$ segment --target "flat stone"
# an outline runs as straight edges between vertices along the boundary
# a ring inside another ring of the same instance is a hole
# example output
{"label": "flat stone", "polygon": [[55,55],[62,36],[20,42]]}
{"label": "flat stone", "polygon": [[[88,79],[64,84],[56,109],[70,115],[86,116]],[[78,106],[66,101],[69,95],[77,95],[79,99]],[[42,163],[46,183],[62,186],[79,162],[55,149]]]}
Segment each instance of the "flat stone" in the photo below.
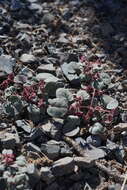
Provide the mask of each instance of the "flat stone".
{"label": "flat stone", "polygon": [[8,149],[14,149],[16,145],[16,141],[15,137],[11,134],[9,137],[9,135],[4,139],[2,139],[2,144],[3,148]]}
{"label": "flat stone", "polygon": [[20,58],[20,60],[21,62],[29,64],[30,63],[36,62],[36,59],[34,55],[30,54],[22,54]]}
{"label": "flat stone", "polygon": [[41,153],[41,149],[36,145],[32,143],[27,143],[27,146],[26,144],[25,149],[28,151],[32,151],[37,153]]}
{"label": "flat stone", "polygon": [[49,106],[47,110],[47,113],[51,116],[57,118],[61,118],[67,113],[68,109],[67,108],[55,107]]}
{"label": "flat stone", "polygon": [[92,166],[93,166],[94,163],[92,159],[91,161],[91,158],[87,156],[85,157],[74,157],[75,164],[79,166],[81,168],[88,168]]}
{"label": "flat stone", "polygon": [[54,162],[52,168],[51,169],[53,173],[53,175],[57,176],[61,176],[69,174],[73,172],[74,172],[75,167],[74,160],[72,157],[66,157],[61,159],[60,159]]}
{"label": "flat stone", "polygon": [[61,107],[59,108],[63,107],[61,108],[67,108],[68,107],[68,103],[66,99],[67,98],[55,98],[53,99],[48,99],[49,104],[54,107]]}
{"label": "flat stone", "polygon": [[87,157],[92,161],[97,160],[101,158],[104,158],[106,156],[106,152],[100,148],[96,148],[91,145],[89,149],[85,150],[86,152]]}
{"label": "flat stone", "polygon": [[63,63],[65,64],[61,65],[62,70],[64,74],[69,81],[71,81],[79,79],[79,78],[76,72],[77,66],[75,62],[72,64],[73,63],[67,64],[69,63]]}
{"label": "flat stone", "polygon": [[39,80],[46,80],[47,82],[52,81],[57,82],[59,79],[50,73],[40,73],[36,75],[36,79]]}
{"label": "flat stone", "polygon": [[40,65],[37,69],[38,72],[42,72],[43,74],[43,72],[48,73],[55,74],[55,66],[54,68],[53,64],[44,64]]}
{"label": "flat stone", "polygon": [[63,133],[64,135],[72,137],[73,136],[77,135],[80,129],[79,127],[80,123],[80,118],[77,116],[75,116],[71,115],[67,117],[67,121],[66,121],[64,126],[63,127]]}
{"label": "flat stone", "polygon": [[60,153],[60,148],[59,144],[53,143],[55,144],[41,144],[41,151],[45,153],[49,158],[53,160],[58,158]]}
{"label": "flat stone", "polygon": [[15,66],[16,62],[14,58],[13,58],[9,55],[1,55],[0,58],[0,71],[3,71],[7,73],[8,74],[12,73],[13,71],[13,67]]}

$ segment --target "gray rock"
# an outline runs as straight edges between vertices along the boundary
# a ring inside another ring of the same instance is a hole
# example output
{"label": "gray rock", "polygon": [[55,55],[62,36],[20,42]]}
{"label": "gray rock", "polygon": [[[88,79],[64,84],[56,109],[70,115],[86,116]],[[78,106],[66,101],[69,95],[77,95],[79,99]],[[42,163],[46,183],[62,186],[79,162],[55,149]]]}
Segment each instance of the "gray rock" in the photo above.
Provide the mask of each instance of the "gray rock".
{"label": "gray rock", "polygon": [[45,72],[43,73],[48,73],[55,74],[55,66],[54,68],[53,64],[41,64],[37,69],[37,71],[42,73]]}
{"label": "gray rock", "polygon": [[54,118],[52,121],[51,125],[50,134],[52,138],[56,140],[60,140],[62,131],[63,121],[63,120],[58,118]]}
{"label": "gray rock", "polygon": [[40,179],[40,175],[39,171],[35,166],[34,164],[28,164],[27,167],[27,174],[29,178],[29,183],[32,188],[34,188],[37,183],[38,183]]}
{"label": "gray rock", "polygon": [[56,183],[58,182],[53,182],[53,183],[49,185],[49,186],[44,189],[46,190],[59,190],[61,187]]}
{"label": "gray rock", "polygon": [[41,167],[40,174],[41,172],[41,180],[42,180],[48,184],[52,183],[55,179],[54,175],[53,175],[51,170],[50,167]]}
{"label": "gray rock", "polygon": [[80,123],[80,118],[77,116],[70,115],[66,118],[68,119],[66,120],[64,125],[63,128],[63,134],[67,136],[73,136],[77,135],[80,129],[79,127]]}
{"label": "gray rock", "polygon": [[22,7],[22,5],[19,0],[11,0],[11,8],[10,6],[11,11],[19,11]]}
{"label": "gray rock", "polygon": [[78,66],[76,62],[70,62],[72,63],[67,64],[69,63],[63,63],[65,64],[61,65],[62,70],[67,79],[70,81],[78,80],[79,79],[78,75],[76,71],[78,69],[79,70]]}
{"label": "gray rock", "polygon": [[59,79],[50,73],[40,73],[36,75],[36,79],[39,81],[40,80],[45,80],[47,82],[53,82],[51,81],[57,82]]}
{"label": "gray rock", "polygon": [[106,156],[106,152],[103,150],[99,148],[96,148],[91,145],[89,149],[85,150],[88,157],[91,161],[97,160],[101,158],[104,158]]}
{"label": "gray rock", "polygon": [[12,73],[13,71],[13,67],[15,66],[16,62],[14,58],[13,58],[9,55],[1,55],[0,58],[0,71],[3,71],[7,73],[8,74]]}
{"label": "gray rock", "polygon": [[38,140],[39,139],[44,136],[44,135],[41,129],[39,128],[32,128],[30,136],[27,138],[31,141]]}
{"label": "gray rock", "polygon": [[65,157],[68,156],[72,156],[73,153],[71,149],[68,144],[67,145],[64,141],[60,141],[60,154],[63,158],[64,155]]}
{"label": "gray rock", "polygon": [[56,91],[56,97],[59,98],[64,98],[69,102],[73,101],[73,95],[69,90],[69,89],[62,88],[58,88]]}
{"label": "gray rock", "polygon": [[112,101],[113,101],[113,98],[110,96],[105,94],[102,96],[102,100],[105,105],[106,105]]}
{"label": "gray rock", "polygon": [[43,115],[42,115],[41,111],[44,111],[42,110],[34,104],[29,104],[29,106],[27,106],[28,115],[30,120],[31,120],[35,123],[37,123],[41,120]]}
{"label": "gray rock", "polygon": [[22,167],[27,165],[27,162],[24,156],[22,155],[17,157],[16,158],[16,162],[15,162],[17,165]]}
{"label": "gray rock", "polygon": [[54,162],[52,168],[51,169],[53,173],[53,175],[57,176],[61,176],[69,174],[73,172],[74,172],[75,167],[74,160],[72,157],[66,157],[61,159],[60,159]]}
{"label": "gray rock", "polygon": [[91,168],[89,167],[93,166],[94,162],[94,158],[92,157],[93,158],[89,157],[89,155],[85,157],[74,157],[74,160],[75,164],[81,168]]}
{"label": "gray rock", "polygon": [[41,126],[44,133],[49,136],[53,138],[52,139],[56,140],[60,140],[61,136],[62,128],[64,120],[63,119],[55,118],[51,119],[53,120],[48,121],[44,124]]}
{"label": "gray rock", "polygon": [[16,139],[14,135],[13,134],[9,134],[5,136],[7,137],[4,139],[2,139],[2,144],[3,148],[8,149],[15,149],[16,145]]}
{"label": "gray rock", "polygon": [[18,127],[22,128],[25,132],[30,133],[31,131],[31,127],[29,123],[24,120],[17,120],[16,123],[17,127]]}
{"label": "gray rock", "polygon": [[83,101],[89,100],[90,99],[90,95],[84,90],[79,90],[76,95],[78,98],[81,97]]}
{"label": "gray rock", "polygon": [[68,103],[66,99],[64,98],[56,98],[52,99],[48,99],[49,104],[54,107],[58,107],[67,108],[68,107]]}
{"label": "gray rock", "polygon": [[81,137],[77,137],[75,140],[78,144],[84,148],[85,148],[86,144],[86,141]]}
{"label": "gray rock", "polygon": [[41,144],[41,151],[45,153],[49,158],[53,160],[58,158],[60,153],[60,145],[56,143],[52,143],[54,144]]}
{"label": "gray rock", "polygon": [[55,97],[56,95],[56,90],[61,87],[65,87],[64,86],[63,82],[58,82],[50,81],[46,80],[45,83],[45,92],[47,93],[48,97]]}
{"label": "gray rock", "polygon": [[5,165],[4,164],[0,164],[0,176],[5,170]]}
{"label": "gray rock", "polygon": [[42,13],[42,6],[36,3],[31,3],[29,7],[30,10],[35,11],[40,14]]}
{"label": "gray rock", "polygon": [[49,106],[47,109],[47,113],[51,116],[53,117],[60,118],[64,116],[67,112],[69,110],[67,108],[55,107]]}
{"label": "gray rock", "polygon": [[100,146],[102,141],[100,136],[96,135],[90,135],[92,136],[88,136],[86,140],[87,143],[91,144],[96,147],[99,147]]}
{"label": "gray rock", "polygon": [[110,75],[109,75],[106,73],[102,72],[101,74],[100,72],[100,78],[103,82],[105,85],[109,85],[111,83],[111,79]]}
{"label": "gray rock", "polygon": [[100,124],[102,123],[97,122],[93,125],[94,126],[89,128],[89,132],[93,135],[103,134],[104,133],[106,129]]}
{"label": "gray rock", "polygon": [[33,63],[37,61],[35,57],[33,56],[35,55],[29,54],[22,54],[20,58],[20,60],[21,62],[29,64],[29,63]]}
{"label": "gray rock", "polygon": [[54,20],[55,19],[54,15],[50,13],[48,13],[44,14],[44,16],[42,18],[41,23],[43,23],[47,25],[51,24]]}
{"label": "gray rock", "polygon": [[7,183],[5,178],[4,177],[0,177],[0,186],[1,190],[5,190],[7,187]]}
{"label": "gray rock", "polygon": [[113,142],[108,139],[107,138],[106,146],[108,149],[112,151],[118,148],[118,145],[117,144]]}
{"label": "gray rock", "polygon": [[102,34],[106,37],[110,35],[114,32],[114,30],[111,24],[109,23],[104,23],[101,28]]}
{"label": "gray rock", "polygon": [[27,143],[27,146],[26,144],[25,149],[28,151],[32,151],[37,153],[41,153],[41,149],[36,145],[35,145],[32,143]]}

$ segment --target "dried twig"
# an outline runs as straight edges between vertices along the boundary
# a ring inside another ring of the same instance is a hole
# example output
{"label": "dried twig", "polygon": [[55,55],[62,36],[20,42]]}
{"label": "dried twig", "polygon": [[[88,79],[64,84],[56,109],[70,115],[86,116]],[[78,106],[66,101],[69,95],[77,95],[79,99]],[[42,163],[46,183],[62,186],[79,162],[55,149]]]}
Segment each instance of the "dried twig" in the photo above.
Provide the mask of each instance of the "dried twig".
{"label": "dried twig", "polygon": [[72,139],[68,137],[64,136],[63,137],[63,138],[65,141],[66,142],[70,145],[72,146],[79,156],[81,156],[85,157],[86,155],[86,154],[83,148],[76,142]]}
{"label": "dried twig", "polygon": [[113,178],[116,182],[118,182],[122,183],[124,178],[123,177],[123,176],[118,175],[110,170],[106,167],[100,163],[96,161],[95,162],[95,166],[96,164],[97,168],[104,172],[109,176]]}
{"label": "dried twig", "polygon": [[[96,161],[94,162],[96,163],[94,163],[96,167],[100,170],[104,172],[110,177],[111,177],[116,181],[122,183],[124,179],[123,176],[118,175],[110,170],[106,167],[100,163]],[[87,155],[82,147],[77,143],[73,140],[71,138],[67,137],[64,136],[63,138],[67,143],[73,147],[78,154],[79,155],[85,157],[87,157]]]}
{"label": "dried twig", "polygon": [[127,181],[127,173],[126,173],[123,183],[121,187],[121,190],[124,190],[125,185]]}

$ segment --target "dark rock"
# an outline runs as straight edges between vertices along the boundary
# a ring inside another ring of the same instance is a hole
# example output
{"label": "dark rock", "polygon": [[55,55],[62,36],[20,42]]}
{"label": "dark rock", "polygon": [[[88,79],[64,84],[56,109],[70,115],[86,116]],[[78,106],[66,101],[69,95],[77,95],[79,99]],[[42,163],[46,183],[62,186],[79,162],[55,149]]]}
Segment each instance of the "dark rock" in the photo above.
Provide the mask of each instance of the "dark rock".
{"label": "dark rock", "polygon": [[29,181],[31,188],[34,188],[37,183],[38,183],[40,179],[40,175],[39,171],[34,164],[28,164],[27,167],[27,174],[29,177]]}
{"label": "dark rock", "polygon": [[53,160],[58,158],[60,153],[60,145],[54,141],[53,140],[53,144],[52,141],[50,144],[50,142],[47,144],[41,144],[41,151],[45,153],[49,158]]}
{"label": "dark rock", "polygon": [[74,172],[75,164],[74,163],[74,159],[70,157],[66,157],[61,159],[60,159],[54,162],[52,168],[51,169],[53,173],[54,176],[61,176],[69,174],[73,172]]}
{"label": "dark rock", "polygon": [[55,178],[52,173],[50,168],[48,167],[41,167],[40,174],[41,172],[41,180],[42,180],[48,184],[52,183],[55,179]]}

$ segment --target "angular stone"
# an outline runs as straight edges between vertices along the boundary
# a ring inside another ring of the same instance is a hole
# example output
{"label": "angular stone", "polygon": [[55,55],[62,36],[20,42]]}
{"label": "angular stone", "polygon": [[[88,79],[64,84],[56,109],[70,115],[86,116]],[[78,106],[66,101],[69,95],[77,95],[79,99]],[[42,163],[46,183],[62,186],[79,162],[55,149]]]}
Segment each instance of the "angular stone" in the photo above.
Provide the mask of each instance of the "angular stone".
{"label": "angular stone", "polygon": [[77,165],[81,168],[91,168],[89,167],[93,166],[94,162],[93,161],[90,157],[86,156],[87,157],[74,157],[74,161],[76,165]]}
{"label": "angular stone", "polygon": [[63,127],[63,134],[67,136],[71,136],[69,137],[77,135],[80,129],[79,127],[80,123],[80,118],[77,116],[69,115],[66,121],[64,126]]}
{"label": "angular stone", "polygon": [[60,148],[59,144],[53,143],[55,144],[41,144],[41,151],[45,153],[49,158],[53,160],[58,158],[60,153]]}
{"label": "angular stone", "polygon": [[53,173],[53,175],[57,176],[61,176],[69,174],[73,172],[74,172],[75,166],[74,159],[71,157],[66,157],[61,159],[60,159],[54,162],[52,167],[51,169]]}
{"label": "angular stone", "polygon": [[49,106],[47,109],[47,113],[51,116],[57,118],[61,118],[62,117],[67,113],[68,109],[67,108],[55,107]]}
{"label": "angular stone", "polygon": [[37,70],[39,72],[41,72],[44,73],[42,72],[47,73],[55,74],[55,66],[54,68],[53,64],[43,64],[39,66]]}
{"label": "angular stone", "polygon": [[20,61],[24,63],[28,63],[27,64],[36,62],[36,57],[35,59],[34,55],[30,54],[22,54],[21,58],[20,56]]}
{"label": "angular stone", "polygon": [[32,143],[27,143],[27,146],[26,144],[25,148],[27,151],[31,151],[39,153],[41,153],[41,149],[36,145]]}
{"label": "angular stone", "polygon": [[24,120],[18,120],[16,121],[17,127],[18,127],[22,128],[25,132],[30,133],[31,131],[31,127],[29,123],[28,123]]}
{"label": "angular stone", "polygon": [[0,177],[0,188],[1,190],[5,190],[7,187],[7,185],[6,178],[2,177]]}
{"label": "angular stone", "polygon": [[46,82],[51,81],[57,82],[59,79],[53,75],[49,73],[40,73],[36,75],[36,79],[39,80],[46,80],[48,81]]}
{"label": "angular stone", "polygon": [[34,188],[37,183],[38,183],[40,179],[40,175],[39,171],[35,166],[34,164],[28,164],[27,167],[27,173],[29,177],[29,183],[32,188]]}
{"label": "angular stone", "polygon": [[42,180],[48,184],[52,183],[55,179],[54,175],[53,175],[51,170],[50,167],[41,167],[40,174],[41,172],[41,180]]}
{"label": "angular stone", "polygon": [[14,58],[13,58],[9,55],[1,55],[0,58],[0,71],[3,71],[7,73],[8,74],[12,73],[13,71],[13,67],[15,66],[16,62]]}
{"label": "angular stone", "polygon": [[4,139],[2,139],[2,144],[3,148],[8,149],[14,149],[16,145],[16,141],[15,137],[11,135],[10,138],[8,134],[8,137],[7,137]]}
{"label": "angular stone", "polygon": [[68,103],[66,99],[64,98],[56,98],[52,99],[48,99],[49,104],[54,107],[58,107],[67,108],[68,107]]}
{"label": "angular stone", "polygon": [[60,186],[56,183],[58,182],[53,182],[53,183],[49,185],[44,189],[47,190],[60,190]]}

